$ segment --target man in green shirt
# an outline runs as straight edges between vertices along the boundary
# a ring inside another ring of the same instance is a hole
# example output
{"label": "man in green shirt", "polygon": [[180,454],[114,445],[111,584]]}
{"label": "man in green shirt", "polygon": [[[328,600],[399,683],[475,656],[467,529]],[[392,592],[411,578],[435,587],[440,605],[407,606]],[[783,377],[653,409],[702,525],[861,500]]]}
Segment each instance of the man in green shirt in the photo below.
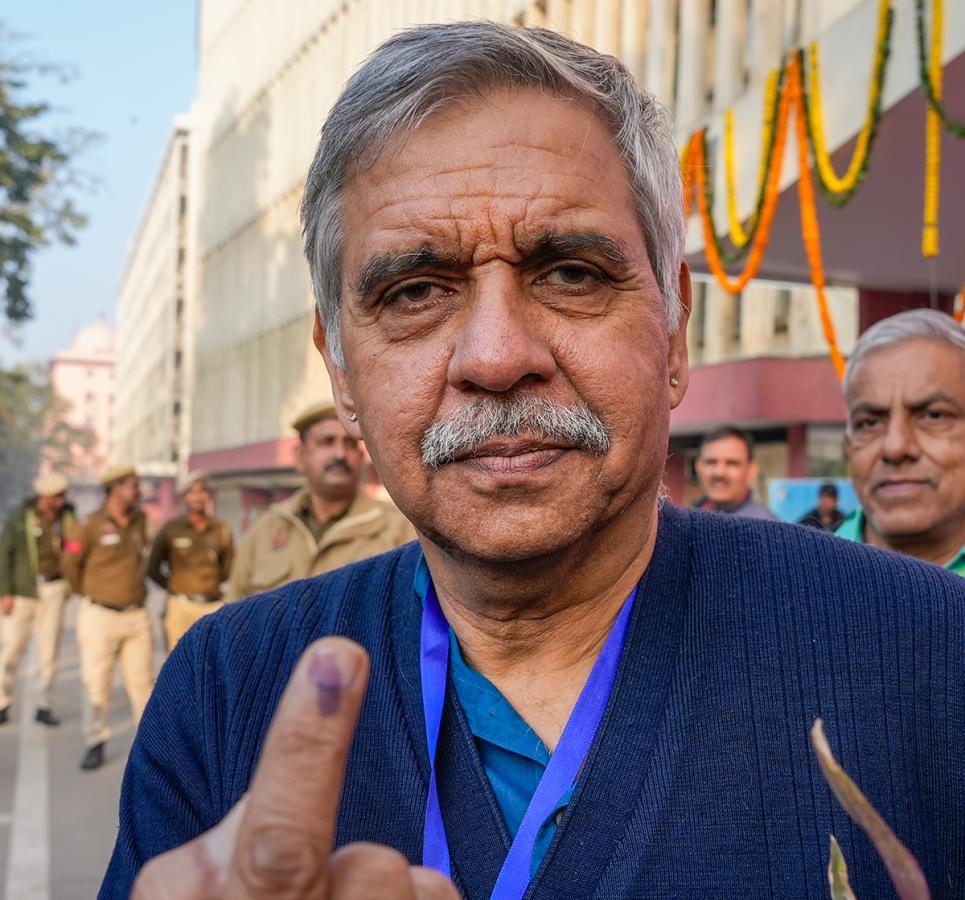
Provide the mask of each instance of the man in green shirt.
{"label": "man in green shirt", "polygon": [[0,725],[8,720],[17,669],[32,634],[35,641],[38,660],[36,721],[48,726],[57,726],[59,721],[52,711],[53,685],[58,666],[64,604],[69,594],[62,559],[66,533],[75,521],[73,507],[66,503],[68,480],[57,472],[38,477],[34,482],[34,495],[13,511],[5,522],[0,540],[0,717]]}
{"label": "man in green shirt", "polygon": [[965,577],[965,331],[952,317],[933,309],[915,309],[880,321],[860,337],[846,369],[844,390],[848,413],[845,449],[861,508],[850,515],[836,531],[838,536],[922,558]]}

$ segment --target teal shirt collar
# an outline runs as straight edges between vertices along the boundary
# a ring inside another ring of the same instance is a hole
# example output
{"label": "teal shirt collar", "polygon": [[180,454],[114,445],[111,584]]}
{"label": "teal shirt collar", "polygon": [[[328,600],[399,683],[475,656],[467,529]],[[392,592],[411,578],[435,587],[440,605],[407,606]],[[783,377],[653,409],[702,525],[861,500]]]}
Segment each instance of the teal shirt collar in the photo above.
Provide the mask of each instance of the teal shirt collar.
{"label": "teal shirt collar", "polygon": [[[839,537],[856,542],[862,543],[865,523],[865,517],[862,509],[858,508],[847,516],[844,521],[834,533]],[[945,568],[965,578],[965,546],[963,546],[957,555],[944,565]]]}

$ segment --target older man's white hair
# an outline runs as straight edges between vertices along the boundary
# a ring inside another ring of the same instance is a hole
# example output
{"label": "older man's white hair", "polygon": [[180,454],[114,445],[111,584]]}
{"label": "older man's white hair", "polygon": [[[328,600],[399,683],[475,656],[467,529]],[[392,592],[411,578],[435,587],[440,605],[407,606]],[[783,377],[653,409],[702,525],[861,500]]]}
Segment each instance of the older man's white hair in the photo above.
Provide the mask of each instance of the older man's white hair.
{"label": "older man's white hair", "polygon": [[856,372],[864,358],[873,352],[908,341],[926,339],[943,341],[963,352],[963,365],[965,365],[965,331],[953,317],[937,310],[923,308],[906,311],[879,321],[861,335],[847,364],[844,381],[844,395],[848,398]]}
{"label": "older man's white hair", "polygon": [[306,253],[320,317],[325,326],[328,347],[335,365],[344,367],[340,336],[342,228],[341,201],[345,185],[357,171],[373,164],[391,138],[412,132],[429,117],[465,98],[478,97],[497,88],[533,89],[582,102],[606,123],[626,171],[654,275],[664,300],[669,330],[675,333],[683,317],[678,281],[685,236],[680,170],[670,115],[652,96],[638,87],[629,71],[618,60],[551,31],[482,21],[413,27],[390,38],[378,48],[349,80],[327,118],[307,179],[301,210]]}

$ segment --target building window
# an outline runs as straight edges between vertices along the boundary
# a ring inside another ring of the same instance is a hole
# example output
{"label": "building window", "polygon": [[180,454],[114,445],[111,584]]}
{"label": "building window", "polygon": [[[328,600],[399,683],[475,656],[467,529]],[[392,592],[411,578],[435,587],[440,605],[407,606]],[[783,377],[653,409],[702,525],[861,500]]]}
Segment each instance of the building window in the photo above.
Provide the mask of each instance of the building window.
{"label": "building window", "polygon": [[788,338],[790,329],[791,293],[790,289],[779,289],[777,293],[775,308],[774,332],[776,338]]}

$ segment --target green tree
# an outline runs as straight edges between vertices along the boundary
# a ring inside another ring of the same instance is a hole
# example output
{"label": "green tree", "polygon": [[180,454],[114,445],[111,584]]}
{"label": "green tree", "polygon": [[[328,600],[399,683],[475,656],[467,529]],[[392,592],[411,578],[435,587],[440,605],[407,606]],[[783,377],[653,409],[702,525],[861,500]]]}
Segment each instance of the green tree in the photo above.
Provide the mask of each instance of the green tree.
{"label": "green tree", "polygon": [[30,493],[31,483],[39,468],[42,456],[47,459],[52,468],[69,478],[81,474],[81,458],[93,448],[97,437],[89,430],[72,426],[64,420],[69,411],[67,402],[56,395],[50,383],[49,371],[44,364],[24,364],[9,370],[0,369],[0,473],[0,511],[8,510]]}
{"label": "green tree", "polygon": [[35,77],[54,74],[64,80],[70,75],[63,67],[42,63],[16,54],[16,38],[0,22],[0,305],[7,320],[15,324],[30,319],[34,311],[28,294],[31,258],[38,248],[54,243],[73,244],[86,219],[74,204],[71,193],[81,182],[80,174],[70,163],[93,138],[91,133],[76,128],[63,133],[54,132],[49,120],[50,104],[26,99],[29,82]]}

